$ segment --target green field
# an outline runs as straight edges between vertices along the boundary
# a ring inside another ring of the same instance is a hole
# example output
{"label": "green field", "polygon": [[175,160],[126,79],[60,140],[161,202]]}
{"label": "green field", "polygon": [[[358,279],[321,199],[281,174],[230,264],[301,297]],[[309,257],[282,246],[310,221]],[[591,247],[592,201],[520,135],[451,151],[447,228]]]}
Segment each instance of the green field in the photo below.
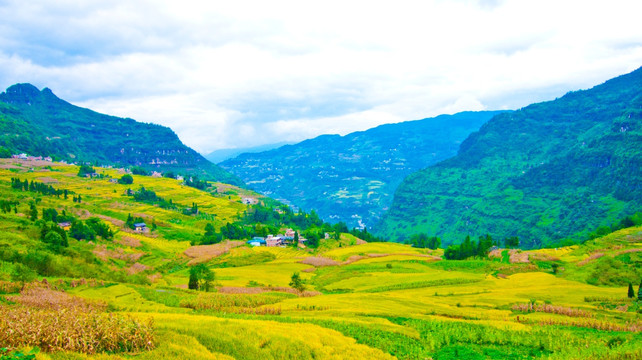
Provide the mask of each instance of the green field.
{"label": "green field", "polygon": [[[241,196],[257,196],[242,189],[222,190],[214,194],[187,187],[172,179],[134,176],[134,185],[121,185],[110,182],[108,177],[95,179],[77,177],[78,166],[54,164],[46,165],[1,161],[0,192],[4,199],[19,202],[15,210],[0,214],[0,307],[11,308],[21,305],[14,303],[21,284],[11,286],[22,263],[36,271],[38,281],[46,280],[72,296],[106,303],[106,313],[127,315],[143,320],[153,318],[155,342],[153,351],[86,354],[79,352],[39,352],[37,359],[161,359],[534,359],[642,359],[642,305],[627,296],[628,283],[633,283],[636,297],[642,268],[642,227],[633,227],[572,247],[519,252],[525,263],[512,263],[502,254],[486,259],[442,260],[443,250],[420,249],[394,243],[364,243],[345,233],[339,239],[323,241],[317,249],[230,247],[213,256],[205,256],[205,265],[215,274],[214,291],[208,292],[187,289],[193,251],[207,252],[214,248],[191,248],[190,241],[201,236],[208,221],[218,228],[240,216],[248,207],[241,203]],[[37,209],[54,208],[82,219],[99,216],[115,231],[113,240],[76,241],[70,238],[67,250],[55,252],[39,239],[39,222],[28,220],[31,200]],[[128,187],[136,190],[142,185],[162,197],[187,207],[195,202],[205,215],[189,215],[138,202],[124,194]],[[11,177],[43,182],[82,196],[83,202],[11,189]],[[122,226],[130,213],[158,226],[151,233],[137,234]],[[305,295],[290,288],[292,274],[299,273],[307,290]],[[123,173],[115,169],[96,169],[101,173],[118,179]],[[34,346],[26,345],[18,349],[26,352]]]}

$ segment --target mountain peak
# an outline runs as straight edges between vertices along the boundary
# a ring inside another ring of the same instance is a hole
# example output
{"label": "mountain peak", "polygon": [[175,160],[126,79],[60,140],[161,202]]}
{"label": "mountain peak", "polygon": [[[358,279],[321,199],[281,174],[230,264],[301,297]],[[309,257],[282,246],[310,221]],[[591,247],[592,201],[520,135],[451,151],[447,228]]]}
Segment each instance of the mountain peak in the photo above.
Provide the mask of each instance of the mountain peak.
{"label": "mountain peak", "polygon": [[49,88],[45,88],[41,91],[35,86],[29,83],[19,83],[8,87],[5,93],[0,93],[0,101],[12,104],[32,104],[38,101],[60,100]]}
{"label": "mountain peak", "polygon": [[31,84],[27,83],[20,83],[11,86],[7,89],[5,93],[0,94],[0,99],[5,102],[10,103],[28,103],[38,98],[41,94],[38,88]]}

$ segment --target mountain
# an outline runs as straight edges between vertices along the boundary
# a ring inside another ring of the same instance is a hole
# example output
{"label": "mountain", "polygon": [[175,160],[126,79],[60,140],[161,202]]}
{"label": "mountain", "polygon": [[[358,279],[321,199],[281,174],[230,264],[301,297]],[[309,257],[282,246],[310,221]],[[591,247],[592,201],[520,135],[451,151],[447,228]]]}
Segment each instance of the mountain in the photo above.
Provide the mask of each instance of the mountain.
{"label": "mountain", "polygon": [[424,232],[441,236],[445,243],[458,243],[467,235],[476,236],[487,234],[499,239],[517,235],[525,246],[537,246],[565,238],[582,239],[598,227],[607,225],[642,208],[642,68],[588,90],[571,92],[556,100],[531,105],[518,111],[497,115],[463,142],[457,156],[408,176],[396,191],[391,209],[377,226],[377,234],[403,240],[411,233]]}
{"label": "mountain", "polygon": [[394,191],[406,175],[454,155],[461,143],[472,132],[499,112],[465,112],[453,115],[443,115],[434,118],[384,125],[365,131],[352,133],[345,136],[325,135],[293,145],[287,145],[270,151],[253,154],[244,154],[219,164],[224,168],[238,176],[256,191],[306,209],[315,209],[322,218],[331,221],[344,221],[351,227],[364,223],[368,226],[375,223],[390,204]]}
{"label": "mountain", "polygon": [[220,149],[204,155],[205,158],[211,162],[217,164],[221,162],[238,156],[244,153],[253,153],[266,151],[271,150],[291,143],[287,142],[278,142],[280,143],[266,144],[262,145],[253,147],[242,148],[226,149]]}
{"label": "mountain", "polygon": [[184,145],[172,130],[164,126],[143,123],[127,118],[120,118],[101,114],[88,109],[78,107],[58,98],[50,89],[46,88],[41,91],[31,84],[15,84],[0,95],[0,145],[14,152],[23,152],[33,155],[50,156],[68,161],[91,162],[121,166],[137,165],[151,170],[172,171],[183,174],[192,174],[228,183],[241,184],[240,180],[207,160],[192,149]]}

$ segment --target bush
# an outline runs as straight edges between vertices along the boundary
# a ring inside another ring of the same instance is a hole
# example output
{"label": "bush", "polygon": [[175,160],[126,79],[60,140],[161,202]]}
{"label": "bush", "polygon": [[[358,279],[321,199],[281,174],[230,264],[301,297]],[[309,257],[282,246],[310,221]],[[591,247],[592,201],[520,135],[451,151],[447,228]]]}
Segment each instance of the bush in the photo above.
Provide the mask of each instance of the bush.
{"label": "bush", "polygon": [[37,273],[29,267],[19,263],[14,265],[14,269],[11,275],[11,280],[18,282],[30,282],[36,279]]}

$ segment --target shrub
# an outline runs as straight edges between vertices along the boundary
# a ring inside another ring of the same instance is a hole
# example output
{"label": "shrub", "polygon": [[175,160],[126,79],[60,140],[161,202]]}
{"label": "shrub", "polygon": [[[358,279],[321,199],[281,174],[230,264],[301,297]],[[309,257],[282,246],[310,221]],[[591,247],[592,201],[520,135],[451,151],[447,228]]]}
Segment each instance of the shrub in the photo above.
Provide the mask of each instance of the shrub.
{"label": "shrub", "polygon": [[11,280],[18,282],[30,282],[36,279],[37,273],[29,267],[19,263],[15,264],[13,272],[11,274]]}

